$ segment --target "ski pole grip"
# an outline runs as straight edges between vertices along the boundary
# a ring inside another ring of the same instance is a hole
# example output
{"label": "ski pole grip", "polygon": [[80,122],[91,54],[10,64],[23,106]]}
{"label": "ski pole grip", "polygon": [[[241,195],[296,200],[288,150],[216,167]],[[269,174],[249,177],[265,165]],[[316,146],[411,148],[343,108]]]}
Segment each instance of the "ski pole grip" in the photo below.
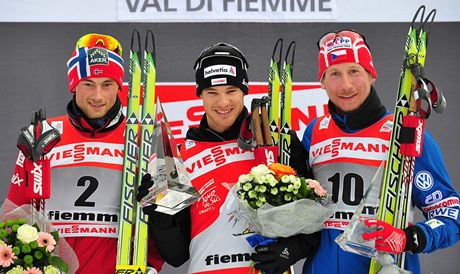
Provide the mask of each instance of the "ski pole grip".
{"label": "ski pole grip", "polygon": [[261,124],[261,120],[259,112],[259,108],[257,105],[252,111],[252,117],[254,136],[256,141],[256,145],[258,146],[262,146],[264,145],[262,131]]}
{"label": "ski pole grip", "polygon": [[268,146],[272,146],[273,144],[272,140],[269,126],[268,113],[266,105],[265,104],[261,106],[262,125],[264,144]]}

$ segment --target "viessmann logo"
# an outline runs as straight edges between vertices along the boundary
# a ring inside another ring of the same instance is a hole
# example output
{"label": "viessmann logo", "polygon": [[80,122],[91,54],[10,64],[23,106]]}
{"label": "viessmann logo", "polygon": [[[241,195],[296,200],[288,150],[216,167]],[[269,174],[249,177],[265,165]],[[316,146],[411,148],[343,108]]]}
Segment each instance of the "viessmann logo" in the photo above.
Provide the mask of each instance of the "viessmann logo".
{"label": "viessmann logo", "polygon": [[211,77],[217,75],[229,75],[235,77],[236,77],[236,68],[233,66],[228,65],[224,65],[220,64],[222,65],[215,65],[207,67],[204,70],[204,78]]}
{"label": "viessmann logo", "polygon": [[325,141],[320,143],[313,146],[310,153],[313,157],[317,157],[326,155],[334,158],[344,153],[350,152],[373,153],[379,154],[387,152],[389,148],[387,142],[379,139],[373,138],[333,138],[335,139]]}
{"label": "viessmann logo", "polygon": [[56,147],[52,151],[47,157],[51,162],[51,166],[61,165],[65,165],[74,163],[87,162],[96,162],[112,164],[121,164],[123,159],[123,144],[117,144],[93,142],[89,142],[87,143],[81,143]]}

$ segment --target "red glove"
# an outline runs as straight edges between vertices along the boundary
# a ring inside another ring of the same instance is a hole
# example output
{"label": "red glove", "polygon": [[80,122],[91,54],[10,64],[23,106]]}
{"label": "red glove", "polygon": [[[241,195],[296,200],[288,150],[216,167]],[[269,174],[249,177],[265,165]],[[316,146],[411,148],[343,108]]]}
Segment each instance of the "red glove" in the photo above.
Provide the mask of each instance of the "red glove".
{"label": "red glove", "polygon": [[375,239],[375,248],[380,251],[396,254],[404,252],[406,245],[406,235],[404,230],[396,228],[386,222],[374,219],[367,219],[363,221],[367,227],[372,228],[376,228],[376,231],[362,234],[363,240],[370,240]]}

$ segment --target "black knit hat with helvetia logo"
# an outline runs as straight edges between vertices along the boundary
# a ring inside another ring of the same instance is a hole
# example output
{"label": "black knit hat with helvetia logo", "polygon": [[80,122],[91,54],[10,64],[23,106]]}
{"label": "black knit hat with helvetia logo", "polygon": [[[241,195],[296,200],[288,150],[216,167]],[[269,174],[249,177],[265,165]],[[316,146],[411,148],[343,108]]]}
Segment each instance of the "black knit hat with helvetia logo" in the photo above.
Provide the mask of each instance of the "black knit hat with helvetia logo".
{"label": "black knit hat with helvetia logo", "polygon": [[210,46],[203,50],[196,61],[194,66],[195,70],[196,84],[196,92],[197,96],[201,95],[202,90],[210,87],[224,85],[230,85],[238,87],[246,94],[248,93],[248,84],[249,80],[247,74],[248,65],[244,56],[240,50],[232,45],[222,42]]}

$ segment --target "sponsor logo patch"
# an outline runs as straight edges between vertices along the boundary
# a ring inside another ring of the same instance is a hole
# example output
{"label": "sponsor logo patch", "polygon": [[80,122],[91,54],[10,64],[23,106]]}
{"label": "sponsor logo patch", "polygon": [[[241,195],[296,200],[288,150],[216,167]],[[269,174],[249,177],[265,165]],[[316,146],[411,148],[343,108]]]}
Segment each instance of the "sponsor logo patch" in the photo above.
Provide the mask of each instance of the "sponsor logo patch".
{"label": "sponsor logo patch", "polygon": [[57,130],[60,134],[63,134],[63,121],[52,121],[51,124],[51,126]]}
{"label": "sponsor logo patch", "polygon": [[426,191],[431,189],[434,183],[434,180],[432,176],[429,172],[425,171],[421,171],[417,173],[414,180],[415,184],[416,187],[422,191]]}
{"label": "sponsor logo patch", "polygon": [[87,54],[88,58],[88,62],[90,66],[93,65],[108,65],[109,61],[108,54],[107,50],[102,48],[90,48],[92,49],[88,49]]}
{"label": "sponsor logo patch", "polygon": [[428,225],[433,229],[440,226],[444,225],[445,224],[441,221],[437,219],[432,219],[427,221],[424,223]]}
{"label": "sponsor logo patch", "polygon": [[325,117],[321,122],[319,126],[319,130],[323,129],[327,129],[331,118],[331,116],[327,116],[329,117]]}
{"label": "sponsor logo patch", "polygon": [[425,204],[431,204],[441,200],[443,196],[441,191],[439,190],[437,190],[435,191],[427,196],[426,196],[425,200]]}
{"label": "sponsor logo patch", "polygon": [[337,36],[332,40],[326,43],[326,51],[329,52],[335,49],[340,48],[351,48],[352,46],[352,42],[351,38],[344,36]]}
{"label": "sponsor logo patch", "polygon": [[227,83],[227,79],[225,78],[217,78],[215,79],[211,79],[211,84],[212,86],[217,85],[222,85]]}
{"label": "sponsor logo patch", "polygon": [[428,212],[428,217],[429,219],[433,219],[434,217],[441,216],[449,218],[456,220],[458,217],[458,209],[450,208],[437,208],[439,209],[435,209]]}
{"label": "sponsor logo patch", "polygon": [[229,75],[235,77],[236,77],[236,69],[234,66],[219,64],[221,65],[215,65],[204,68],[204,78],[213,77],[211,76],[220,75]]}
{"label": "sponsor logo patch", "polygon": [[195,146],[196,145],[194,141],[192,140],[186,140],[185,143],[185,147],[187,150]]}
{"label": "sponsor logo patch", "polygon": [[384,123],[380,129],[380,132],[391,132],[391,131],[393,127],[393,123],[392,121],[388,121]]}
{"label": "sponsor logo patch", "polygon": [[422,209],[424,212],[428,212],[432,210],[444,207],[458,207],[459,205],[459,198],[457,197],[451,197],[447,198],[435,203],[428,206],[422,207]]}

